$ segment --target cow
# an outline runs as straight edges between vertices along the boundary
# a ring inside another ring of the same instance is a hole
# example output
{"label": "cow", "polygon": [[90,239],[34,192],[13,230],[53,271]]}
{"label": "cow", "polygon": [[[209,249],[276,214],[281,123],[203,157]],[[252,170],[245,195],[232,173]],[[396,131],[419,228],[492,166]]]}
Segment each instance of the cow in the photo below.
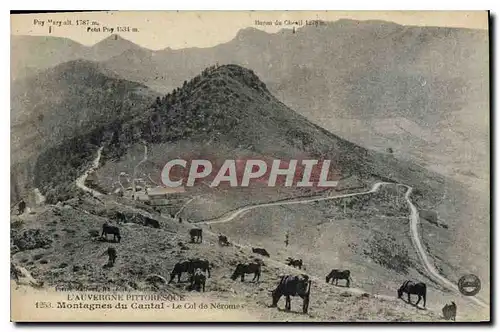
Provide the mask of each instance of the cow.
{"label": "cow", "polygon": [[338,285],[338,280],[346,280],[346,287],[350,287],[350,281],[352,281],[352,279],[350,276],[350,270],[343,270],[333,269],[326,277],[326,281],[328,284],[331,278],[332,281],[332,285],[335,280],[335,285]]}
{"label": "cow", "polygon": [[452,301],[451,304],[446,304],[442,309],[442,311],[444,319],[448,320],[452,319],[451,320],[455,321],[456,319],[457,306],[456,306],[455,302]]}
{"label": "cow", "polygon": [[170,279],[168,283],[170,284],[177,275],[178,281],[179,283],[183,272],[186,272],[191,275],[192,275],[197,268],[198,268],[204,272],[208,272],[208,277],[210,277],[210,264],[208,260],[196,259],[189,259],[189,260],[181,262],[176,263],[170,275]]}
{"label": "cow", "polygon": [[220,234],[219,233],[218,239],[219,245],[224,246],[229,246],[229,242],[227,236]]}
{"label": "cow", "polygon": [[423,307],[427,306],[426,305],[426,284],[422,282],[414,282],[410,280],[406,280],[401,286],[398,290],[398,298],[402,298],[404,292],[408,294],[408,303],[412,304],[411,303],[411,294],[415,294],[418,295],[418,300],[414,306],[418,306],[418,304],[423,297]]}
{"label": "cow", "polygon": [[241,264],[243,263],[237,264],[237,265],[231,277],[232,280],[236,280],[240,275],[241,279],[241,282],[244,282],[244,278],[245,274],[249,274],[254,273],[254,277],[252,281],[259,281],[261,273],[261,264],[258,262],[249,262],[251,263]]}
{"label": "cow", "polygon": [[149,226],[155,228],[160,228],[160,224],[158,220],[153,219],[149,218],[146,217],[144,224],[145,226]]}
{"label": "cow", "polygon": [[202,272],[200,268],[197,268],[194,273],[191,277],[191,280],[190,289],[193,290],[200,292],[201,288],[205,293],[206,275]]}
{"label": "cow", "polygon": [[259,254],[263,256],[270,257],[270,256],[266,249],[260,248],[252,248],[252,252],[255,253]]}
{"label": "cow", "polygon": [[192,243],[199,242],[201,243],[202,241],[202,234],[203,232],[201,228],[194,228],[189,231],[190,238],[191,236],[191,241]]}
{"label": "cow", "polygon": [[108,263],[105,265],[109,267],[113,267],[117,257],[117,252],[115,248],[111,247],[108,247],[108,249],[102,253],[101,257],[107,254],[108,256]]}
{"label": "cow", "polygon": [[303,274],[296,276],[292,275],[288,275],[282,276],[278,285],[275,290],[272,291],[272,303],[271,307],[276,307],[281,297],[284,296],[286,297],[285,310],[290,311],[291,309],[291,296],[300,296],[303,300],[303,312],[304,314],[308,312],[308,307],[310,299],[311,280],[308,275]]}
{"label": "cow", "polygon": [[290,266],[297,267],[300,269],[302,269],[302,265],[303,265],[302,259],[294,259],[290,257],[288,257],[286,263],[286,264]]}
{"label": "cow", "polygon": [[107,223],[104,223],[102,227],[102,232],[101,237],[103,237],[107,239],[107,235],[110,234],[114,235],[113,236],[113,241],[118,242],[122,241],[121,240],[120,231],[118,227],[116,226],[111,225]]}

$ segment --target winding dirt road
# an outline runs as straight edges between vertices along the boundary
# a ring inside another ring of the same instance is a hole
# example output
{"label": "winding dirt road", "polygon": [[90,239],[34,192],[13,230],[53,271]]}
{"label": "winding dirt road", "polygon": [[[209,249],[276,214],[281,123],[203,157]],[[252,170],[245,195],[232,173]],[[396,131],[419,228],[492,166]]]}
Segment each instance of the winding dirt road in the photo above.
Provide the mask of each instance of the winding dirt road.
{"label": "winding dirt road", "polygon": [[76,179],[75,183],[77,187],[85,191],[90,193],[95,197],[99,197],[103,195],[103,194],[93,189],[86,186],[85,184],[86,180],[90,173],[98,169],[103,147],[100,147],[97,151],[97,155],[95,159],[94,159],[90,168],[86,171],[79,177]]}
{"label": "winding dirt road", "polygon": [[[197,224],[213,224],[226,223],[231,221],[242,214],[250,210],[265,207],[298,204],[306,204],[314,202],[338,199],[349,197],[359,196],[374,193],[383,185],[391,185],[402,186],[406,188],[405,199],[410,208],[410,213],[409,218],[410,224],[411,238],[417,253],[429,277],[433,278],[445,287],[460,294],[458,287],[452,282],[440,275],[431,262],[422,244],[418,230],[419,216],[418,210],[412,202],[410,198],[413,188],[407,185],[387,182],[376,182],[369,191],[342,195],[322,197],[300,200],[295,200],[258,204],[245,207],[232,211],[220,217],[211,220],[198,222]],[[483,307],[490,306],[476,297],[469,296],[463,296]]]}
{"label": "winding dirt road", "polygon": [[[428,274],[436,280],[440,282],[445,287],[461,294],[457,286],[452,282],[447,279],[443,276],[439,274],[429,259],[421,242],[420,237],[418,230],[419,214],[417,209],[410,199],[413,188],[407,185],[399,184],[400,185],[406,187],[407,189],[405,196],[406,201],[409,205],[411,213],[409,217],[410,219],[411,238],[418,254]],[[477,297],[469,296],[463,296],[466,298],[477,303],[479,305],[483,307],[489,307],[489,305],[484,302]]]}
{"label": "winding dirt road", "polygon": [[282,201],[252,205],[240,208],[236,210],[231,211],[218,218],[204,221],[197,222],[197,224],[213,224],[230,222],[231,221],[240,215],[245,212],[253,209],[265,207],[276,206],[299,204],[306,204],[316,202],[336,199],[348,197],[358,196],[370,194],[376,192],[382,185],[393,184],[386,182],[379,182],[374,184],[370,190],[365,192],[347,194],[341,195],[322,197],[311,198],[299,200],[294,200]]}

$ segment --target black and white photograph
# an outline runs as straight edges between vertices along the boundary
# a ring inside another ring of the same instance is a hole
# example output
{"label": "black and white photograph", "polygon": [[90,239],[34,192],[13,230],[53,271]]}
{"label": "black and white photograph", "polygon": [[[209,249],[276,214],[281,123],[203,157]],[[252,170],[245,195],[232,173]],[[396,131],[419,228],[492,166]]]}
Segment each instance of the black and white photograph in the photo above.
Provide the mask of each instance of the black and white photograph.
{"label": "black and white photograph", "polygon": [[412,322],[482,323],[491,321],[490,90],[490,12],[481,11],[103,11],[10,13],[10,270],[11,320],[15,322],[287,322],[331,323]]}

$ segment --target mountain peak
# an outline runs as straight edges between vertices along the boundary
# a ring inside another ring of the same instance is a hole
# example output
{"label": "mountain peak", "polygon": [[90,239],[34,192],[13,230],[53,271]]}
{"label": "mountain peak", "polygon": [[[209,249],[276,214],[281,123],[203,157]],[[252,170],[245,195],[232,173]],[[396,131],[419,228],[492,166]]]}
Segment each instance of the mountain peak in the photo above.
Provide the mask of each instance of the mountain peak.
{"label": "mountain peak", "polygon": [[128,40],[117,34],[113,34],[109,36],[101,40],[101,41],[94,45],[95,46],[100,44],[104,44],[120,42],[130,43],[133,44],[132,42]]}
{"label": "mountain peak", "polygon": [[260,79],[254,72],[254,71],[235,64],[225,64],[223,65],[215,65],[207,68],[203,71],[201,76],[203,80],[212,80],[216,81],[225,80],[225,81],[230,80],[236,81],[250,88],[258,90],[266,94],[270,94],[264,83]]}
{"label": "mountain peak", "polygon": [[252,27],[246,27],[248,28],[240,29],[237,33],[235,39],[240,40],[244,40],[258,38],[268,38],[270,34],[262,30]]}
{"label": "mountain peak", "polygon": [[101,61],[112,57],[120,54],[128,50],[133,49],[142,49],[141,47],[117,34],[113,34],[97,43],[90,48],[91,58],[92,60]]}

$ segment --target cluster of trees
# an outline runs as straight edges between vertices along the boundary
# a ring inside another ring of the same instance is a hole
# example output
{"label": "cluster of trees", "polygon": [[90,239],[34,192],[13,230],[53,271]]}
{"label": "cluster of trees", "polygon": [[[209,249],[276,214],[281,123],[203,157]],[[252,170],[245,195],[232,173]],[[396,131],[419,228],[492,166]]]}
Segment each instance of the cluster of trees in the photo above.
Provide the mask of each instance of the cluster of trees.
{"label": "cluster of trees", "polygon": [[227,98],[233,91],[228,86],[229,78],[223,76],[234,76],[240,74],[229,70],[217,70],[219,66],[215,65],[205,69],[198,75],[189,81],[184,81],[183,86],[174,90],[162,97],[158,96],[153,104],[144,114],[124,124],[119,124],[113,129],[115,138],[113,142],[116,145],[127,146],[141,140],[154,144],[176,140],[188,137],[195,133],[209,133],[215,131],[222,132],[232,129],[237,122],[237,117],[233,116],[228,112],[220,111],[231,107],[226,107],[228,102],[233,102],[235,98]]}

